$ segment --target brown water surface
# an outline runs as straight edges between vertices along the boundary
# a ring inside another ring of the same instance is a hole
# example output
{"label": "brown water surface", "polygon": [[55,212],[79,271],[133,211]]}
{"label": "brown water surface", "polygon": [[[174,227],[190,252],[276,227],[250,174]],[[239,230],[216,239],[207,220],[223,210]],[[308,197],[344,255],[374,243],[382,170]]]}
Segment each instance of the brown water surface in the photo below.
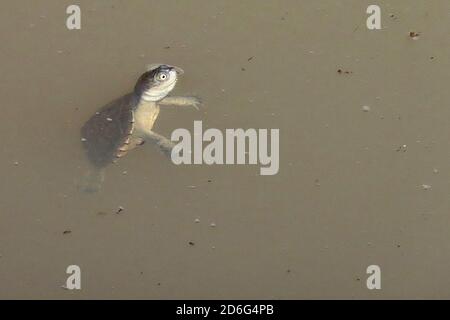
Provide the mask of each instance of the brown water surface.
{"label": "brown water surface", "polygon": [[[450,240],[450,160],[449,55],[450,3],[444,0],[422,1],[376,1],[382,8],[382,30],[370,31],[365,27],[366,7],[374,1],[347,0],[295,1],[118,1],[78,1],[82,11],[82,29],[70,32],[65,26],[66,8],[72,1],[22,1],[5,1],[0,12],[1,127],[0,192],[0,298],[361,298],[450,298]],[[159,62],[180,66],[186,71],[173,94],[199,96],[205,101],[201,110],[168,108],[161,112],[155,130],[169,137],[174,128],[193,128],[193,120],[202,120],[206,128],[280,128],[280,170],[277,176],[259,176],[259,166],[175,166],[151,146],[134,151],[108,170],[102,192],[90,196],[79,192],[76,183],[87,167],[79,136],[80,127],[100,106],[129,91],[147,64]],[[80,265],[82,272],[82,291],[64,291],[67,265]],[[370,291],[366,286],[366,268],[374,263],[382,269],[382,289]],[[418,41],[409,38],[410,31],[421,33]]]}

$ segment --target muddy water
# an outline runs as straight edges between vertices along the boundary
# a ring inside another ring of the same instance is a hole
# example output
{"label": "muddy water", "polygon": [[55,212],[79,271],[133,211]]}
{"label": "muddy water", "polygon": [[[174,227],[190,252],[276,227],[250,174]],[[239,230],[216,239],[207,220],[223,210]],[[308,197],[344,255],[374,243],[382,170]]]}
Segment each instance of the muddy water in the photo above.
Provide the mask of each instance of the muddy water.
{"label": "muddy water", "polygon": [[[449,190],[450,178],[449,39],[449,1],[376,1],[382,8],[382,31],[368,31],[365,25],[367,1],[112,1],[79,1],[82,12],[82,30],[69,32],[65,26],[67,1],[9,1],[0,12],[0,54],[2,118],[1,138],[0,264],[0,298],[450,298]],[[79,136],[80,127],[96,109],[112,99],[128,92],[147,63],[164,62],[182,67],[186,71],[174,94],[196,94],[205,102],[201,110],[167,108],[162,111],[155,130],[168,136],[176,127],[192,129],[194,120],[202,120],[205,127],[224,128],[280,128],[280,173],[274,176],[259,176],[259,166],[175,166],[150,145],[133,152],[109,169],[101,193],[90,195],[80,193],[75,184],[87,168]],[[82,291],[64,291],[67,265],[80,265],[82,272]],[[381,266],[383,289],[370,291],[366,288],[366,267],[373,264]],[[417,41],[409,38],[410,31],[421,33]]]}

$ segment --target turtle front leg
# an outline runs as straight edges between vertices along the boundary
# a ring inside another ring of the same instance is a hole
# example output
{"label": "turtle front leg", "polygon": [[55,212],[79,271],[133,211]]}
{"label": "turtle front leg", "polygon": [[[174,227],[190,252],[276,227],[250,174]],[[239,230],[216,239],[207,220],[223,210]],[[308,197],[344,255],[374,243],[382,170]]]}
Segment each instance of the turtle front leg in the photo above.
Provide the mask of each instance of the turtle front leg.
{"label": "turtle front leg", "polygon": [[146,140],[150,140],[157,145],[160,149],[167,157],[171,158],[171,154],[172,150],[175,145],[172,141],[165,137],[150,130],[147,130],[145,133]]}
{"label": "turtle front leg", "polygon": [[201,105],[201,101],[199,98],[195,97],[189,97],[175,96],[171,96],[165,98],[158,102],[159,105],[164,105],[162,106],[169,105],[176,106],[187,107],[191,106],[198,110],[199,110],[199,106]]}

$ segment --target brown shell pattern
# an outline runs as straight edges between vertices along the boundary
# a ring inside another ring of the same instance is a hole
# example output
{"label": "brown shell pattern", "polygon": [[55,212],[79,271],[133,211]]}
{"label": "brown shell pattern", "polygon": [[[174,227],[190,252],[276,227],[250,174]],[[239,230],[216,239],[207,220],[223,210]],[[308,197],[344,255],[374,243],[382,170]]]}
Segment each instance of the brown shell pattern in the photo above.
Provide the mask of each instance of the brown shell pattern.
{"label": "brown shell pattern", "polygon": [[133,108],[136,103],[135,98],[133,94],[128,94],[108,104],[102,108],[85,123],[81,130],[81,137],[89,159],[93,165],[100,167],[104,167],[117,159],[122,157],[136,145],[136,141],[132,137],[134,127]]}

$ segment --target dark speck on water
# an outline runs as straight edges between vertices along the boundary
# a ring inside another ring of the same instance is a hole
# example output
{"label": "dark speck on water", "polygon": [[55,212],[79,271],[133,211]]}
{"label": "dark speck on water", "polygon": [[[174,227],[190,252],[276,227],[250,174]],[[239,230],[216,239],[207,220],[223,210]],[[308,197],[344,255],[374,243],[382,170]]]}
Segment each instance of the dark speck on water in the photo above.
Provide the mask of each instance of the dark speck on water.
{"label": "dark speck on water", "polygon": [[420,33],[412,31],[409,33],[409,37],[414,40],[417,40],[419,38],[420,34]]}
{"label": "dark speck on water", "polygon": [[116,214],[118,214],[122,213],[125,209],[124,208],[120,206],[116,212]]}
{"label": "dark speck on water", "polygon": [[340,74],[345,74],[349,75],[347,74],[351,74],[354,72],[350,71],[341,69],[339,69],[336,71]]}

